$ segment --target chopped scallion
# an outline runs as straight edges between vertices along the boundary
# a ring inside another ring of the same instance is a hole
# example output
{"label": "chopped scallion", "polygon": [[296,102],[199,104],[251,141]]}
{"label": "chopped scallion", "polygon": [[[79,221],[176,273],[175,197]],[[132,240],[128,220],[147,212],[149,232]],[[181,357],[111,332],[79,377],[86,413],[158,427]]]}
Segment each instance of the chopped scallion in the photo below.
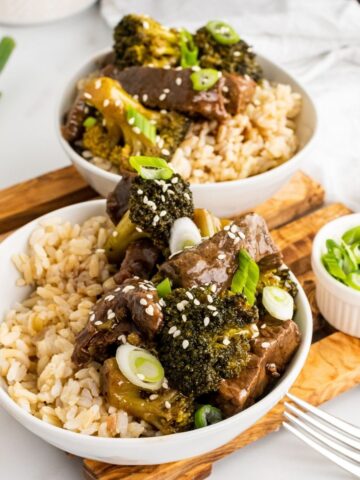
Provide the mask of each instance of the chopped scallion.
{"label": "chopped scallion", "polygon": [[3,37],[0,42],[0,73],[4,68],[5,66],[10,57],[10,56],[16,45],[14,39],[10,37]]}
{"label": "chopped scallion", "polygon": [[234,293],[243,293],[247,300],[250,305],[253,305],[255,301],[256,288],[259,280],[259,268],[255,261],[251,257],[245,249],[241,249],[239,253],[239,266],[232,280],[231,287],[231,291]]}
{"label": "chopped scallion", "polygon": [[156,157],[138,156],[130,156],[129,161],[130,165],[135,169],[142,178],[147,179],[161,179],[165,180],[170,179],[174,175],[174,171],[170,167],[169,165],[164,159]]}
{"label": "chopped scallion", "polygon": [[158,284],[156,288],[157,290],[157,292],[160,298],[164,298],[165,297],[171,293],[172,289],[171,280],[170,282],[169,278],[165,278],[163,281]]}
{"label": "chopped scallion", "polygon": [[221,410],[208,404],[202,406],[197,409],[194,416],[194,420],[195,428],[201,428],[220,422],[222,419],[222,415]]}
{"label": "chopped scallion", "polygon": [[156,141],[156,128],[145,116],[140,113],[133,107],[129,106],[126,111],[127,115],[127,120],[131,125],[133,129],[139,129],[140,133],[149,140],[151,144],[155,145]]}
{"label": "chopped scallion", "polygon": [[83,123],[83,125],[85,128],[89,128],[95,125],[97,122],[96,118],[94,117],[88,116]]}

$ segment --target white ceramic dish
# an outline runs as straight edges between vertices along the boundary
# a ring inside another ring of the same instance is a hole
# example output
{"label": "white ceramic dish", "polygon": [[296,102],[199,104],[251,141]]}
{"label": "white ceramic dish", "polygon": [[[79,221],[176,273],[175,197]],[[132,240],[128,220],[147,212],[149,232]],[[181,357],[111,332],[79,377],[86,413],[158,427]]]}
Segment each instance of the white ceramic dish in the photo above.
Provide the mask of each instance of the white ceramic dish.
{"label": "white ceramic dish", "polygon": [[[249,178],[232,181],[202,184],[195,184],[191,186],[196,207],[209,209],[216,215],[226,217],[235,215],[243,211],[251,209],[268,199],[286,183],[298,168],[313,144],[317,127],[317,115],[315,105],[306,90],[287,72],[266,58],[259,55],[258,59],[264,71],[265,77],[271,80],[291,85],[292,89],[302,95],[302,110],[297,119],[297,133],[300,144],[299,150],[291,159],[280,166],[261,174]],[[87,161],[72,149],[68,142],[63,139],[60,128],[64,115],[68,110],[75,96],[77,81],[96,69],[105,55],[110,53],[109,49],[96,54],[88,60],[84,64],[73,76],[63,91],[56,114],[56,129],[60,142],[66,153],[84,179],[99,193],[105,197],[113,189],[120,179],[119,175],[105,171]]]}
{"label": "white ceramic dish", "polygon": [[360,337],[360,292],[345,285],[338,281],[329,274],[321,261],[321,257],[326,251],[325,243],[327,239],[333,239],[338,242],[342,235],[351,228],[356,226],[360,226],[360,214],[353,214],[341,217],[330,222],[320,229],[314,240],[312,252],[312,268],[316,277],[316,297],[318,306],[320,311],[327,321],[337,329],[353,336]]}
{"label": "white ceramic dish", "polygon": [[[5,388],[0,388],[0,405],[26,428],[49,443],[63,450],[79,456],[116,464],[156,464],[169,462],[203,454],[224,444],[251,426],[277,403],[287,392],[302,368],[310,347],[312,335],[312,317],[310,307],[304,292],[299,285],[296,320],[302,333],[301,345],[286,371],[271,392],[254,405],[240,413],[215,425],[202,429],[160,437],[136,439],[112,439],[88,436],[71,432],[51,425],[34,417],[18,406],[8,395]],[[96,200],[67,207],[47,215],[24,226],[9,237],[0,244],[0,282],[2,289],[0,300],[0,321],[3,321],[5,312],[15,303],[25,298],[31,289],[15,286],[18,273],[10,260],[12,255],[26,250],[29,236],[41,219],[52,217],[61,217],[73,222],[81,222],[94,215],[105,214],[105,200]]]}

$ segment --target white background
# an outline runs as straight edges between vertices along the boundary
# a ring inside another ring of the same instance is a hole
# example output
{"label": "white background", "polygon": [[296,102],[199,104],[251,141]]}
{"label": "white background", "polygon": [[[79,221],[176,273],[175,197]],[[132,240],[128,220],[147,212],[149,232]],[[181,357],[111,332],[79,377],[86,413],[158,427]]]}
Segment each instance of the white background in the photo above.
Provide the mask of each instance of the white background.
{"label": "white background", "polygon": [[[260,13],[248,2],[235,4],[240,13],[239,28],[258,50],[285,65],[302,79],[316,100],[320,116],[320,132],[318,144],[312,156],[307,160],[303,168],[325,184],[330,200],[339,199],[354,207],[360,207],[360,11],[355,1],[333,0],[309,1],[263,2]],[[32,27],[0,27],[0,37],[8,33],[16,39],[17,47],[0,80],[0,189],[69,163],[58,143],[55,128],[55,108],[62,88],[68,78],[90,54],[111,44],[111,31],[99,14],[96,7],[86,12],[58,23]],[[215,480],[244,478],[251,480],[262,478],[282,480],[330,480],[351,478],[282,430],[216,463],[211,479]],[[24,478],[28,480],[73,480],[81,478],[81,464],[78,459],[69,457],[30,434],[5,413],[0,410],[0,479],[16,480]],[[356,388],[324,406],[326,410],[360,426],[360,389]],[[190,20],[201,25],[201,7],[188,0],[183,0],[182,15],[176,14],[177,24],[188,24]],[[158,0],[159,10],[153,14],[161,20],[171,19],[162,1]],[[215,5],[228,6],[231,2],[208,2],[209,16],[215,17]],[[222,18],[231,16],[230,9]],[[191,5],[196,11],[189,11]]]}

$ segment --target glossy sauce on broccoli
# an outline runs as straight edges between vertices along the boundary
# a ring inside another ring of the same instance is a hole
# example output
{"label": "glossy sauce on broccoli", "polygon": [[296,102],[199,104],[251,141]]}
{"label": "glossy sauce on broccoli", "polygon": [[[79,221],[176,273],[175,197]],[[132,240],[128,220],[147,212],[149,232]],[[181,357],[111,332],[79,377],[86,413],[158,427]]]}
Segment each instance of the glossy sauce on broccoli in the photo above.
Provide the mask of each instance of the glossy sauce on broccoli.
{"label": "glossy sauce on broccoli", "polygon": [[210,287],[197,287],[188,290],[184,289],[176,289],[163,300],[164,323],[158,338],[157,346],[160,360],[165,370],[165,374],[170,384],[186,395],[192,395],[196,397],[217,390],[220,381],[224,378],[232,378],[237,376],[248,361],[249,339],[252,335],[251,323],[258,321],[258,312],[256,307],[249,307],[241,295],[236,295],[226,292],[221,296],[215,295]]}

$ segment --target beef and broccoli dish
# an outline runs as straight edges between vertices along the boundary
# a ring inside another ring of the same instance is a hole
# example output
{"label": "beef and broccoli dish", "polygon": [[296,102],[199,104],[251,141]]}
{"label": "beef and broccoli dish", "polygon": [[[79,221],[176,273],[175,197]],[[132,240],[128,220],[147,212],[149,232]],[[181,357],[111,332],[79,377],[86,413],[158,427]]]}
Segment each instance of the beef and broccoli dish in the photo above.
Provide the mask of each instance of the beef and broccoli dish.
{"label": "beef and broccoli dish", "polygon": [[290,159],[296,152],[298,145],[294,120],[301,108],[301,97],[287,85],[276,84],[265,78],[259,62],[252,49],[231,26],[221,21],[210,21],[191,34],[187,29],[169,28],[144,15],[129,14],[123,17],[114,30],[112,53],[105,56],[96,70],[78,82],[76,97],[65,116],[62,129],[63,136],[79,154],[98,167],[119,174],[135,172],[129,161],[131,156],[162,156],[184,179],[193,183],[216,182],[245,178],[271,169]]}
{"label": "beef and broccoli dish", "polygon": [[129,160],[135,172],[124,176],[107,200],[107,217],[93,217],[79,226],[57,219],[42,223],[29,239],[29,252],[15,257],[14,261],[22,276],[20,284],[33,285],[34,291],[22,304],[14,307],[0,327],[0,339],[9,355],[1,360],[2,375],[6,379],[10,396],[24,408],[43,420],[73,431],[102,436],[136,437],[175,433],[209,425],[242,411],[266,394],[282,374],[300,344],[300,332],[294,318],[297,289],[288,269],[283,265],[281,253],[273,242],[263,218],[252,212],[233,220],[216,218],[207,210],[194,208],[189,184],[171,169],[166,161],[158,157],[132,156]]}

